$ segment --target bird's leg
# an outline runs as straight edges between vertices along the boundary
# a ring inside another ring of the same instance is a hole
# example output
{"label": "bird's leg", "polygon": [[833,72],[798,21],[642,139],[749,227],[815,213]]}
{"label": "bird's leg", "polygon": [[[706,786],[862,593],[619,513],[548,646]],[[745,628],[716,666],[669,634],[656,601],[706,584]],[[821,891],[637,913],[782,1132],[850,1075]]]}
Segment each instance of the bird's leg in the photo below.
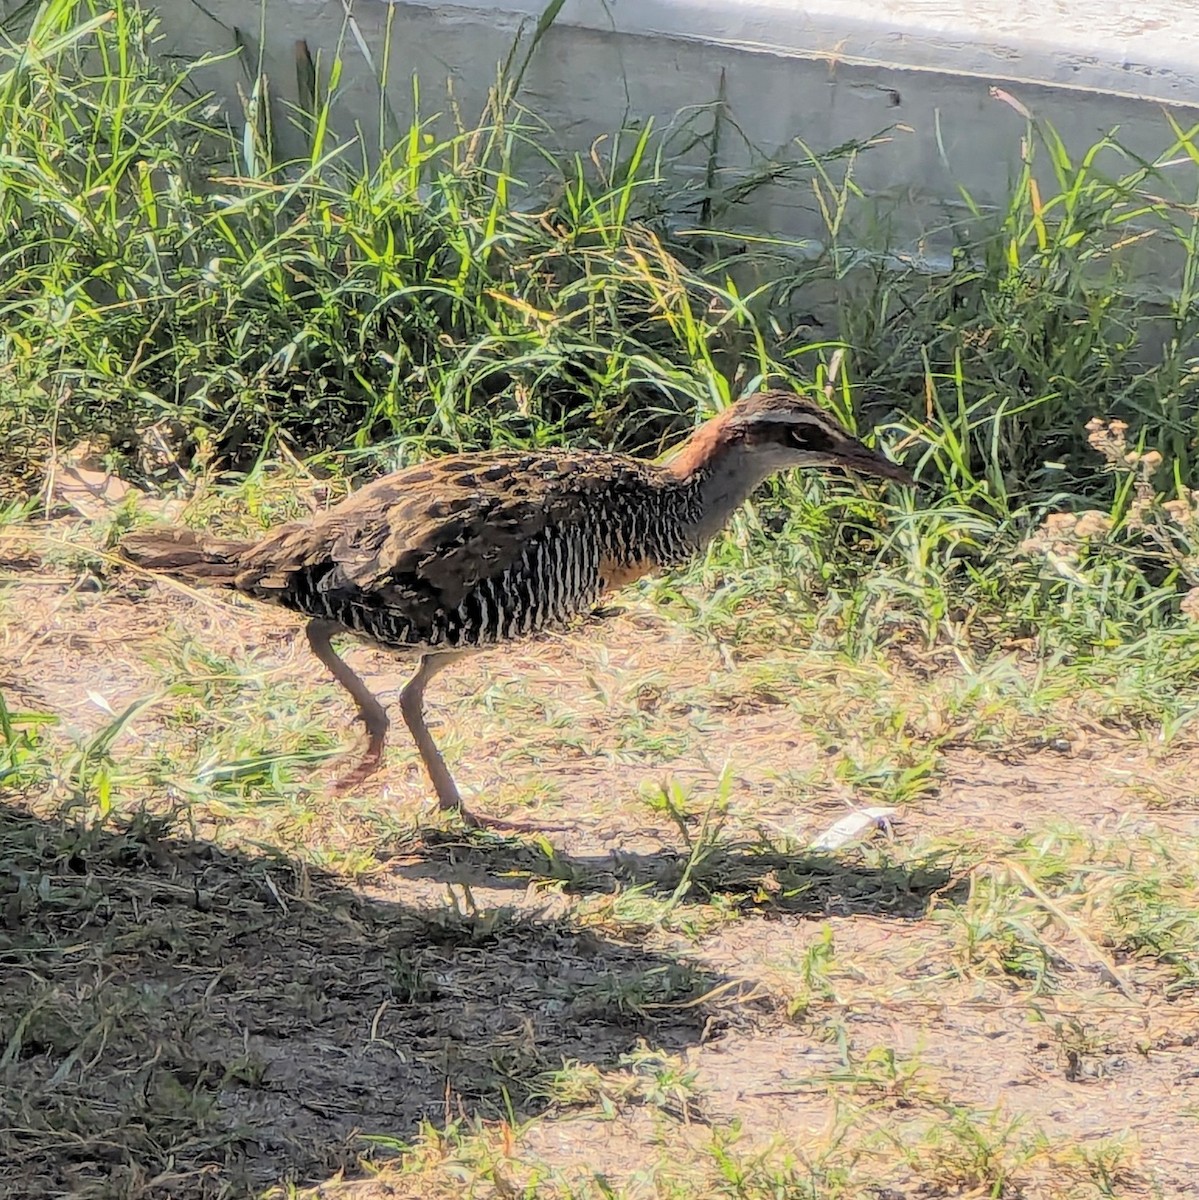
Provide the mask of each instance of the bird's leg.
{"label": "bird's leg", "polygon": [[384,746],[390,723],[386,711],[361,678],[334,650],[330,638],[341,629],[336,623],[321,620],[311,620],[306,628],[307,641],[314,654],[355,701],[359,715],[368,733],[367,749],[357,765],[351,772],[334,784],[334,792],[343,793],[356,788],[377,771],[381,763]]}
{"label": "bird's leg", "polygon": [[405,722],[414,739],[422,760],[438,797],[439,807],[443,810],[456,810],[465,814],[457,787],[427,727],[424,716],[424,691],[430,680],[453,661],[462,656],[463,652],[444,651],[422,654],[417,670],[400,694],[400,708]]}
{"label": "bird's leg", "polygon": [[448,650],[423,654],[416,672],[400,694],[401,713],[413,737],[437,795],[440,809],[456,811],[467,826],[479,827],[485,825],[491,828],[524,832],[560,829],[564,827],[510,822],[492,818],[482,822],[465,808],[456,785],[425,723],[423,708],[424,690],[432,678],[452,662],[472,652]]}

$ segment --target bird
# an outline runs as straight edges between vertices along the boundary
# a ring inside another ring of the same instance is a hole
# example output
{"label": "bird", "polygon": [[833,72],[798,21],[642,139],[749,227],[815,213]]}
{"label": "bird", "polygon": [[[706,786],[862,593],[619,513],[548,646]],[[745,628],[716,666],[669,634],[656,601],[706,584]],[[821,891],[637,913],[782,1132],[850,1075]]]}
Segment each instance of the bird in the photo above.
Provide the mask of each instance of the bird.
{"label": "bird", "polygon": [[304,615],[309,649],[354,701],[367,741],[355,767],[332,786],[340,795],[359,789],[380,769],[390,725],[386,707],[334,648],[333,638],[346,633],[416,659],[416,668],[399,695],[399,708],[442,808],[477,826],[425,722],[425,689],[440,672],[465,656],[562,628],[596,610],[603,596],[651,573],[681,566],[701,552],[759,486],[779,472],[797,468],[836,468],[912,487],[915,481],[904,467],[867,446],[815,401],[798,392],[771,390],[746,395],[697,426],[675,452],[658,461],[601,451],[504,449],[447,455],[380,476],[316,516],[282,525],[256,542],[221,539],[177,525],[131,531],[121,542],[122,557],[135,566],[194,584],[219,586]]}

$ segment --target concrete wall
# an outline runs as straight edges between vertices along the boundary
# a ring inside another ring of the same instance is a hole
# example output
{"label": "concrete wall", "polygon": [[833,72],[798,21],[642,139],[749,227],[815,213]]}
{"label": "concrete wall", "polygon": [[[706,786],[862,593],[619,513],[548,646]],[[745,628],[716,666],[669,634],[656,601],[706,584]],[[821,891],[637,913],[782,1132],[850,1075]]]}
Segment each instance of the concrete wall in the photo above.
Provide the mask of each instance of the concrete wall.
{"label": "concrete wall", "polygon": [[[959,184],[983,205],[1004,203],[1025,119],[992,90],[998,87],[1053,124],[1076,151],[1116,128],[1122,143],[1149,159],[1159,155],[1171,141],[1162,106],[1172,106],[1183,125],[1199,122],[1199,16],[1192,0],[1044,0],[1021,10],[1004,0],[569,0],[532,59],[521,100],[546,123],[561,150],[583,150],[623,125],[653,117],[661,130],[689,119],[704,133],[711,128],[710,106],[723,94],[729,119],[719,148],[723,183],[765,159],[795,159],[798,138],[817,151],[890,131],[857,165],[857,181],[876,199],[898,242],[935,260],[950,246],[946,223],[965,218]],[[412,75],[420,77],[422,111],[449,126],[448,87],[467,122],[476,119],[513,40],[535,22],[545,0],[398,2],[351,0],[357,28],[378,64],[389,14],[393,21],[388,99],[403,121],[412,113]],[[378,89],[362,51],[346,28],[343,0],[266,0],[262,57],[275,96],[295,98],[297,42],[327,62],[340,42],[353,65],[343,82],[340,123],[362,120],[368,140],[377,136]],[[242,0],[159,0],[172,50],[229,49],[239,34],[258,48],[260,11]],[[823,237],[824,227],[808,186],[778,184],[760,189],[730,217],[739,227],[798,239]],[[210,73],[213,86],[231,96],[242,71],[230,63]],[[701,177],[708,147],[697,146],[679,162],[678,171]]]}

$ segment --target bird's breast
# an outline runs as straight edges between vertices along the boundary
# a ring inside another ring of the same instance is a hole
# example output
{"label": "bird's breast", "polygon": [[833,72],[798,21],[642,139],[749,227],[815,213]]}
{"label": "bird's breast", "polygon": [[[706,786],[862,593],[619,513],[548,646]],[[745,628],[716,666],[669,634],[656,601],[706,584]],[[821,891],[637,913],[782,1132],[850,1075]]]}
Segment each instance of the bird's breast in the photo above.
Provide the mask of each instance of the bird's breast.
{"label": "bird's breast", "polygon": [[606,556],[601,558],[599,566],[600,586],[603,592],[617,590],[641,578],[657,569],[658,565],[650,556],[641,556],[630,559],[622,559]]}

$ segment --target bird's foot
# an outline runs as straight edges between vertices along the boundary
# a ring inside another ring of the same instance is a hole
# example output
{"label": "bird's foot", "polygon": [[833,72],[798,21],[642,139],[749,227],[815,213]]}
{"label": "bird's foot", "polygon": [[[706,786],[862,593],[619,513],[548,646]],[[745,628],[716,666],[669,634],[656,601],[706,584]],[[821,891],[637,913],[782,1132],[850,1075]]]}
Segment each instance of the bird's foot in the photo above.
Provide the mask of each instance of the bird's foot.
{"label": "bird's foot", "polygon": [[570,827],[566,825],[547,824],[539,822],[524,822],[510,821],[497,818],[478,817],[460,802],[452,808],[443,805],[442,810],[455,812],[465,827],[476,830],[532,834],[551,832],[567,832]]}

